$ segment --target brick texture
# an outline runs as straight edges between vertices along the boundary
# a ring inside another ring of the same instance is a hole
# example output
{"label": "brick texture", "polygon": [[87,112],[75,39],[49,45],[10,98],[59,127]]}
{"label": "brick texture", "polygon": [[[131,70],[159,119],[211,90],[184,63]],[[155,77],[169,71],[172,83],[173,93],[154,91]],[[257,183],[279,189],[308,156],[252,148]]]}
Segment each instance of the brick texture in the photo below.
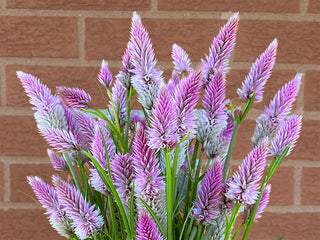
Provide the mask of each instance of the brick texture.
{"label": "brick texture", "polygon": [[305,85],[305,90],[308,94],[304,94],[304,109],[307,111],[320,111],[319,93],[320,91],[320,80],[319,82],[320,76],[320,71],[309,71],[306,73],[305,80],[306,78]]}
{"label": "brick texture", "polygon": [[313,13],[320,13],[320,2],[317,0],[309,0],[309,3],[308,12]]}
{"label": "brick texture", "polygon": [[44,210],[21,210],[11,209],[7,211],[0,210],[0,233],[1,231],[0,239],[3,240],[13,239],[16,240],[28,240],[32,239],[61,240],[66,238],[61,237],[54,231],[50,225],[48,220],[44,214]]}
{"label": "brick texture", "polygon": [[3,169],[3,165],[4,164],[0,163],[0,202],[3,201],[3,197],[4,183],[4,178]]}
{"label": "brick texture", "polygon": [[305,205],[320,205],[320,168],[303,168],[302,171],[302,176],[301,199],[301,203]]}
{"label": "brick texture", "polygon": [[252,12],[299,12],[299,0],[289,1],[282,1],[270,0],[272,1],[264,0],[243,0],[241,1],[235,0],[217,1],[203,0],[159,0],[158,3],[159,10],[176,11],[182,10],[193,11],[229,11]]}
{"label": "brick texture", "polygon": [[72,1],[64,0],[57,0],[53,2],[49,0],[34,0],[30,1],[22,0],[7,0],[7,8],[32,9],[54,9],[58,10],[62,9],[81,10],[114,10],[112,11],[121,10],[150,10],[150,0],[137,0],[133,1],[129,0],[112,1],[90,0],[91,1],[84,0]]}
{"label": "brick texture", "polygon": [[0,155],[9,156],[46,156],[46,148],[47,146],[45,142],[39,135],[37,131],[36,125],[33,117],[19,116],[0,116],[0,140],[1,138],[0,147]]}
{"label": "brick texture", "polygon": [[78,57],[77,31],[77,19],[70,17],[35,17],[19,16],[15,17],[7,16],[0,16],[0,35],[2,36],[0,42],[0,56],[21,57]]}

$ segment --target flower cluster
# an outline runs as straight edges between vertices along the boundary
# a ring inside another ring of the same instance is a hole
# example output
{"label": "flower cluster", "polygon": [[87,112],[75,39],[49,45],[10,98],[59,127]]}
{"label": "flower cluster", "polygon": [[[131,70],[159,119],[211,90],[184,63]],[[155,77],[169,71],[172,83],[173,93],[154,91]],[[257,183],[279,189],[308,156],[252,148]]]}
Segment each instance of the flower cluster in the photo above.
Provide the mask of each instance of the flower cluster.
{"label": "flower cluster", "polygon": [[[46,211],[51,225],[62,236],[74,239],[137,239],[141,240],[182,239],[231,239],[234,230],[236,238],[240,228],[244,227],[243,239],[247,239],[252,223],[262,216],[262,212],[268,203],[271,189],[269,181],[285,157],[291,152],[299,137],[302,117],[291,112],[299,90],[302,74],[298,74],[280,89],[263,113],[257,118],[255,131],[252,137],[253,148],[233,175],[229,170],[229,163],[238,127],[244,120],[252,104],[262,101],[264,87],[275,63],[277,40],[273,40],[252,65],[247,76],[237,92],[241,102],[237,107],[226,96],[226,85],[230,56],[234,48],[240,14],[233,14],[213,40],[208,54],[199,66],[193,66],[186,51],[175,43],[172,47],[172,60],[174,67],[171,77],[166,83],[157,67],[153,46],[139,15],[133,13],[130,38],[123,56],[119,74],[113,76],[107,62],[103,59],[97,80],[105,90],[110,101],[106,109],[94,109],[91,104],[91,96],[81,88],[57,87],[55,94],[37,78],[32,75],[18,71],[17,75],[30,99],[39,131],[49,145],[48,155],[56,172],[66,172],[71,176],[67,182],[56,174],[52,178],[52,185],[46,183],[38,177],[29,176],[28,181],[40,203]],[[135,93],[142,111],[131,111],[131,100]],[[239,229],[234,229],[236,217],[241,214],[243,220]],[[199,103],[201,89],[203,89],[202,107]]]}

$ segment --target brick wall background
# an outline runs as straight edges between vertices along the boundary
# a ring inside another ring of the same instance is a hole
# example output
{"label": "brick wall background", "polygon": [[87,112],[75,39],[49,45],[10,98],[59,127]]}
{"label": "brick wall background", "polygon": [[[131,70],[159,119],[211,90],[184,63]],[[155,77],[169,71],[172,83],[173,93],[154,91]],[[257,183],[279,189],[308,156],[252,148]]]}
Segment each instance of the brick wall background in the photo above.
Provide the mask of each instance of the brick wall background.
{"label": "brick wall background", "polygon": [[293,153],[287,158],[272,181],[273,185],[270,204],[260,222],[256,224],[250,239],[275,240],[284,235],[286,239],[319,239],[320,229],[320,91],[320,0],[138,0],[134,1],[124,0],[113,1],[109,0],[0,0],[0,239],[12,240],[27,239],[61,239],[50,227],[41,209],[32,199],[33,195],[26,181],[26,175],[38,175],[48,181],[53,171],[46,156],[46,145],[37,132],[32,110],[15,74],[18,69],[39,76],[42,81],[53,89],[58,85],[84,88],[92,95],[95,106],[104,106],[97,86],[96,79],[101,59],[107,59],[114,70],[120,66],[121,56],[128,40],[131,14],[134,9],[139,12],[151,37],[159,63],[158,68],[162,68],[167,76],[172,66],[170,62],[171,45],[175,42],[183,47],[189,54],[195,67],[207,52],[212,40],[233,11],[240,11],[240,23],[236,46],[231,63],[232,71],[227,75],[229,97],[236,97],[235,93],[250,68],[251,64],[276,36],[279,42],[277,61],[272,76],[267,85],[263,103],[255,105],[247,120],[240,128],[232,164],[237,165],[250,149],[249,141],[254,129],[255,119],[282,85],[293,78],[297,71],[305,74],[294,112],[304,114],[301,138]]}

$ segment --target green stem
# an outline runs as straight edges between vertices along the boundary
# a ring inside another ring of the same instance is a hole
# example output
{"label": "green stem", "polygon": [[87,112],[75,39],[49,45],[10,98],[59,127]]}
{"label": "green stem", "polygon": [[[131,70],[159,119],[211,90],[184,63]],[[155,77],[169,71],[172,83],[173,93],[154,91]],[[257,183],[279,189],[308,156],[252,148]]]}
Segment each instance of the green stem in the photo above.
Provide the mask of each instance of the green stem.
{"label": "green stem", "polygon": [[205,226],[201,225],[198,227],[197,233],[196,240],[200,240],[201,237],[203,233],[204,227]]}
{"label": "green stem", "polygon": [[131,93],[130,95],[131,89],[131,85],[128,89],[127,87],[126,100],[126,114],[125,131],[125,143],[128,145],[129,126],[130,120],[130,113],[131,97]]}
{"label": "green stem", "polygon": [[231,140],[229,146],[226,158],[224,163],[223,174],[223,182],[225,182],[229,164],[232,152],[235,141],[235,140],[237,133],[237,129],[239,124],[239,120],[237,119],[234,125],[234,127]]}
{"label": "green stem", "polygon": [[172,180],[172,176],[170,162],[170,151],[167,149],[165,149],[165,153],[166,173],[166,178],[167,182],[166,187],[167,209],[167,239],[169,240],[173,240],[172,223],[173,218],[172,217],[173,201],[173,197]]}
{"label": "green stem", "polygon": [[227,225],[225,236],[225,239],[223,240],[229,240],[230,235],[233,227],[235,223],[238,213],[238,212],[240,208],[240,204],[236,202],[229,222]]}

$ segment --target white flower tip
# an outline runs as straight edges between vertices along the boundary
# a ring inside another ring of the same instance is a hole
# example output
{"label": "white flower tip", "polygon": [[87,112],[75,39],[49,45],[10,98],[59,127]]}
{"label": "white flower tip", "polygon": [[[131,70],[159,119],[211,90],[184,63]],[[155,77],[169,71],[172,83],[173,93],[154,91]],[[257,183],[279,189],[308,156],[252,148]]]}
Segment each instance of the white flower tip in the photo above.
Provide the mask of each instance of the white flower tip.
{"label": "white flower tip", "polygon": [[132,20],[133,22],[138,21],[142,20],[141,19],[140,15],[135,11],[133,13]]}
{"label": "white flower tip", "polygon": [[276,37],[270,44],[268,48],[272,51],[276,51],[276,50],[278,46],[278,41]]}
{"label": "white flower tip", "polygon": [[22,78],[27,74],[22,71],[16,71],[16,73],[17,77],[21,79]]}

